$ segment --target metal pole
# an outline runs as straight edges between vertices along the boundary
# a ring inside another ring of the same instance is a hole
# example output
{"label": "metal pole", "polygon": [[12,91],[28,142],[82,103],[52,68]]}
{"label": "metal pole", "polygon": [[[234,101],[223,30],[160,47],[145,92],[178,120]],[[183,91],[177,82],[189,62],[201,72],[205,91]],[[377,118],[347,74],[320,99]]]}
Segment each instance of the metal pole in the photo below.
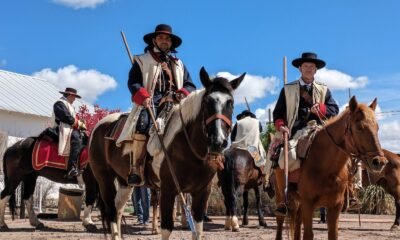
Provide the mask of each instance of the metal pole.
{"label": "metal pole", "polygon": [[133,66],[134,61],[132,55],[130,51],[130,49],[127,42],[125,35],[123,31],[121,31],[121,35],[123,39],[124,43],[126,49],[130,60]]}
{"label": "metal pole", "polygon": [[250,109],[250,106],[249,105],[246,97],[244,97],[245,99],[245,101],[248,111],[252,111]]}
{"label": "metal pole", "polygon": [[272,122],[272,117],[271,110],[269,107],[268,112],[268,120],[269,118],[268,124],[271,124]]}
{"label": "metal pole", "polygon": [[[283,133],[284,141],[284,164],[285,182],[285,192],[286,204],[288,201],[288,133],[286,132]],[[283,62],[284,70],[283,68],[284,84],[288,83],[287,82],[287,60],[285,55]]]}

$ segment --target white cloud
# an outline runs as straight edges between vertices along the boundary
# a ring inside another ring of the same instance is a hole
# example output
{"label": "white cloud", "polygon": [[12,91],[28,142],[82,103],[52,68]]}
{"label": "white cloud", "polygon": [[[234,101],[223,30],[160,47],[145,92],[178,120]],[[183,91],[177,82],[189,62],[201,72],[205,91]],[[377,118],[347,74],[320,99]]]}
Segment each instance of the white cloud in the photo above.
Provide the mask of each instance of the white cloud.
{"label": "white cloud", "polygon": [[272,117],[272,113],[275,107],[277,101],[275,101],[267,105],[264,109],[260,108],[259,108],[255,110],[255,114],[257,118],[262,124],[263,126],[270,120],[269,117],[269,109],[271,112],[271,121],[273,121]]}
{"label": "white cloud", "polygon": [[116,88],[117,84],[116,80],[110,76],[93,69],[85,70],[79,70],[75,65],[69,65],[54,71],[49,68],[44,69],[32,75],[49,81],[62,91],[66,87],[71,87],[76,88],[78,92],[86,102],[92,103],[96,100],[98,96],[107,91]]}
{"label": "white cloud", "polygon": [[315,76],[315,79],[320,82],[322,82],[328,85],[328,87],[332,90],[342,90],[350,88],[353,89],[363,88],[367,85],[368,81],[368,77],[364,76],[357,77],[355,78],[349,75],[344,73],[337,70],[333,70],[325,68],[318,70]]}
{"label": "white cloud", "polygon": [[1,59],[0,62],[0,67],[3,67],[7,65],[7,63],[6,59]]}
{"label": "white cloud", "polygon": [[385,123],[379,123],[379,137],[382,147],[391,151],[398,153],[400,152],[399,136],[400,128],[400,121],[398,120],[397,120]]}
{"label": "white cloud", "polygon": [[108,1],[109,0],[53,0],[53,2],[59,4],[76,9],[87,8],[94,8]]}
{"label": "white cloud", "polygon": [[[278,86],[279,81],[277,77],[273,76],[269,77],[265,77],[247,74],[246,75],[240,86],[236,90],[234,94],[235,99],[235,103],[245,103],[245,96],[249,103],[253,102],[256,99],[261,99],[265,97],[269,94],[274,94],[276,86]],[[234,75],[228,72],[218,72],[217,76],[226,78],[231,80],[240,76],[238,75]]]}

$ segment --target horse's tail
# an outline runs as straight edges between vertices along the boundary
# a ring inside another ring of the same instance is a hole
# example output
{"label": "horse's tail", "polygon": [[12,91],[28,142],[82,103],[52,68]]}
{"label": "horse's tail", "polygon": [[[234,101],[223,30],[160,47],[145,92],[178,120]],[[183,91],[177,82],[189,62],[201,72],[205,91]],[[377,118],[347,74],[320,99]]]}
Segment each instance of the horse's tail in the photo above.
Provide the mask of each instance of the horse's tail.
{"label": "horse's tail", "polygon": [[233,207],[235,204],[236,199],[235,192],[235,185],[236,187],[235,178],[235,173],[234,175],[235,167],[235,163],[233,151],[227,150],[224,153],[225,160],[224,164],[224,168],[221,174],[222,175],[221,182],[221,188],[224,194],[225,199],[227,206],[226,205],[227,211],[230,211],[230,214],[235,214],[235,213],[231,211],[234,211]]}
{"label": "horse's tail", "polygon": [[98,194],[98,198],[97,205],[100,211],[101,215],[104,236],[106,237],[107,233],[111,230],[110,222],[107,220],[106,213],[106,207],[104,201],[101,196],[101,194]]}
{"label": "horse's tail", "polygon": [[[7,162],[7,157],[12,148],[10,147],[9,149],[8,147],[4,154],[3,159],[3,168],[4,182],[4,186],[7,186],[9,179],[8,180]],[[9,206],[12,219],[13,220],[14,220],[16,213],[16,204],[15,189],[11,194],[9,201]]]}

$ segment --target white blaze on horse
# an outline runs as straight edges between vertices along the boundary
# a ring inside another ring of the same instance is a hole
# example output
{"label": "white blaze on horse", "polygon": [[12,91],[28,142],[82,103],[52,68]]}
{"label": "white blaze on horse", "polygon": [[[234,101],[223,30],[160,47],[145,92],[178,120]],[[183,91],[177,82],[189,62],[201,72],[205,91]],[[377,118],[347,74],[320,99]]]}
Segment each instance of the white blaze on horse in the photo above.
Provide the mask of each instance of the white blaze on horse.
{"label": "white blaze on horse", "polygon": [[[176,174],[181,190],[185,193],[192,193],[192,209],[197,234],[192,237],[196,239],[201,239],[203,232],[203,218],[206,208],[207,201],[211,190],[211,182],[217,171],[223,167],[223,159],[221,155],[228,142],[228,137],[231,130],[231,122],[233,110],[233,91],[241,84],[245,74],[231,81],[224,78],[218,77],[211,80],[203,67],[200,72],[200,78],[205,89],[194,91],[178,105],[173,108],[170,119],[166,124],[164,135],[164,143],[173,168]],[[127,178],[130,168],[129,154],[124,154],[121,148],[116,147],[115,142],[104,139],[106,135],[117,123],[119,116],[114,115],[107,118],[98,123],[92,135],[89,153],[90,162],[94,174],[99,184],[102,202],[100,208],[105,230],[111,231],[112,239],[121,239],[121,219],[124,207],[133,188],[127,184]],[[175,197],[178,193],[173,181],[170,170],[165,159],[161,159],[159,176],[161,181],[161,227],[162,239],[168,239],[173,229],[173,209]],[[153,168],[146,165],[147,177]],[[119,187],[118,190],[114,183],[117,179]],[[153,217],[153,225],[155,221]]]}

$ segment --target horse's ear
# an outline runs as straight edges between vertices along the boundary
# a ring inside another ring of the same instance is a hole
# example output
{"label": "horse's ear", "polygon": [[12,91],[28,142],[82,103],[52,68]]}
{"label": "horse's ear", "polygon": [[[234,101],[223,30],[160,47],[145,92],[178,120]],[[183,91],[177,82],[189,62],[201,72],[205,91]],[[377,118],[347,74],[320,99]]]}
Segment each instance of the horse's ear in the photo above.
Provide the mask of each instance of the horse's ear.
{"label": "horse's ear", "polygon": [[244,78],[246,74],[247,73],[243,73],[242,75],[235,79],[231,81],[230,82],[231,85],[234,90],[240,85]]}
{"label": "horse's ear", "polygon": [[357,108],[358,104],[357,100],[355,96],[354,96],[350,99],[349,104],[349,108],[351,112],[355,112],[356,108]]}
{"label": "horse's ear", "polygon": [[368,106],[375,111],[377,104],[377,98],[376,97],[370,105]]}
{"label": "horse's ear", "polygon": [[211,84],[212,83],[207,72],[204,67],[205,66],[203,66],[200,71],[200,78],[201,82],[205,88],[208,88]]}

